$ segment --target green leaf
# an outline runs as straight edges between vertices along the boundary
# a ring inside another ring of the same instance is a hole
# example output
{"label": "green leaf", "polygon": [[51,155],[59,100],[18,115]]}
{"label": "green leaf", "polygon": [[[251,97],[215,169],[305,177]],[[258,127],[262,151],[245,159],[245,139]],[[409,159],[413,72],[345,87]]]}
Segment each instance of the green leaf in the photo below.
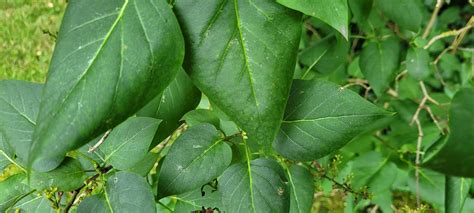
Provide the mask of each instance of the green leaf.
{"label": "green leaf", "polygon": [[4,138],[2,133],[0,131],[0,172],[10,164],[13,163],[9,160],[13,160],[13,155],[10,149],[9,145]]}
{"label": "green leaf", "polygon": [[86,213],[95,212],[106,213],[111,212],[111,211],[108,205],[105,195],[101,194],[99,194],[88,197],[81,202],[77,209],[77,213]]}
{"label": "green leaf", "polygon": [[190,128],[181,135],[174,143],[170,149],[162,165],[159,176],[158,187],[158,191],[159,197],[164,197],[168,195],[179,194],[191,191],[209,182],[220,175],[228,166],[232,159],[232,151],[229,145],[224,142],[220,132],[213,126],[209,124],[200,124]]}
{"label": "green leaf", "polygon": [[163,93],[158,96],[137,113],[138,116],[143,116],[156,118],[162,120],[159,127],[152,144],[151,147],[153,147],[166,138],[174,131],[178,128],[181,123],[180,121],[184,114],[193,109],[198,105],[201,99],[201,93],[193,84],[191,80],[184,70],[182,68],[178,73],[175,78],[165,90]]}
{"label": "green leaf", "polygon": [[223,207],[220,193],[216,191],[212,193],[212,189],[206,187],[204,188],[205,196],[202,196],[200,188],[190,192],[177,196],[176,199],[177,201],[174,210],[174,212],[180,213],[178,212],[188,213],[197,210],[201,210],[202,207],[209,208],[219,208],[220,211]]}
{"label": "green leaf", "polygon": [[99,148],[104,157],[104,161],[112,165],[115,169],[122,170],[130,169],[143,159],[147,154],[149,148],[159,124],[160,120],[144,117],[132,117],[121,124],[114,129],[113,130],[105,141]]}
{"label": "green leaf", "polygon": [[136,174],[127,172],[119,172],[108,178],[106,186],[106,194],[105,194],[107,201],[109,201],[108,205],[112,213],[113,212],[156,212],[155,199],[151,188],[144,178]]}
{"label": "green leaf", "polygon": [[146,155],[142,160],[138,162],[133,166],[130,168],[126,170],[132,172],[133,172],[145,177],[148,174],[155,164],[160,156],[160,154],[158,153],[154,153],[150,152],[146,154]]}
{"label": "green leaf", "polygon": [[474,88],[465,88],[460,90],[453,98],[450,111],[450,126],[451,132],[448,138],[442,138],[436,143],[428,149],[424,159],[425,166],[431,169],[453,176],[474,177],[474,164],[465,162],[474,162],[474,155],[472,154],[474,151],[474,121]]}
{"label": "green leaf", "polygon": [[278,171],[275,170],[271,160],[261,158],[249,162],[236,164],[228,168],[219,179],[218,191],[221,191],[223,203],[225,207],[224,211],[232,213],[233,212],[276,212],[289,212],[290,199],[287,187],[279,175]]}
{"label": "green leaf", "polygon": [[249,140],[269,148],[275,137],[282,118],[292,79],[301,32],[301,15],[276,3],[272,0],[253,1],[223,0],[210,1],[206,0],[176,0],[174,8],[182,27],[189,48],[186,53],[185,67],[196,86],[219,108],[223,111],[243,129],[248,133]]}
{"label": "green leaf", "polygon": [[37,196],[33,195],[30,195],[26,197],[17,202],[14,206],[10,208],[8,212],[11,213],[23,212],[34,213],[53,213],[55,212],[51,206],[51,205],[50,201],[41,195]]}
{"label": "green leaf", "polygon": [[396,70],[399,66],[401,46],[398,40],[394,38],[391,38],[384,41],[372,41],[367,43],[364,47],[361,54],[359,64],[362,72],[366,78],[376,94],[376,95],[381,96],[388,87],[391,81],[394,79]]}
{"label": "green leaf", "polygon": [[385,158],[378,152],[371,151],[373,152],[364,153],[361,157],[357,158],[353,161],[352,169],[354,177],[353,180],[353,187],[357,190],[364,186],[367,186],[370,193],[372,193],[371,201],[376,204],[380,206],[383,212],[390,212],[392,208],[391,207],[393,201],[392,196],[391,188],[396,179],[398,170],[396,165],[392,162]]}
{"label": "green leaf", "polygon": [[311,212],[311,210],[313,203],[314,189],[313,178],[310,172],[305,168],[301,166],[296,165],[292,165],[287,171],[288,177],[288,181],[290,193],[290,213],[302,213]]}
{"label": "green leaf", "polygon": [[1,182],[0,183],[0,211],[3,212],[7,209],[13,205],[23,196],[29,192],[29,188],[26,183],[26,176],[22,174],[18,174],[13,176],[12,176],[5,180]]}
{"label": "green leaf", "polygon": [[213,125],[218,128],[220,125],[220,120],[215,114],[213,111],[206,109],[197,109],[186,113],[183,117],[183,118],[189,126],[192,126],[197,125],[203,123],[209,123]]}
{"label": "green leaf", "polygon": [[39,105],[41,97],[41,93],[42,85],[33,83],[13,80],[2,80],[0,83],[0,132],[4,137],[5,142],[12,148],[14,152],[23,163],[26,163],[31,144],[31,139],[36,123],[36,118],[38,114]]}
{"label": "green leaf", "polygon": [[166,1],[158,0],[145,1],[125,0],[102,1],[85,0],[81,1],[72,1],[68,4],[59,33],[46,84],[44,90],[33,140],[29,165],[39,171],[50,171],[59,165],[68,151],[78,148],[105,131],[114,127],[136,112],[164,90],[172,80],[181,66],[184,53],[183,41],[179,26],[171,10]]}
{"label": "green leaf", "polygon": [[430,65],[431,59],[429,55],[428,51],[422,48],[410,48],[407,53],[406,60],[408,73],[414,78],[418,80],[422,80],[426,78],[430,75]]}
{"label": "green leaf", "polygon": [[373,5],[373,0],[348,0],[348,3],[353,16],[355,21],[360,24],[366,22],[366,19],[368,19],[369,15],[371,12]]}
{"label": "green leaf", "polygon": [[462,212],[466,199],[468,196],[471,183],[470,179],[447,176],[446,175],[445,190],[445,212],[448,213],[457,213]]}
{"label": "green leaf", "polygon": [[356,136],[365,130],[368,125],[390,114],[365,100],[357,94],[348,89],[344,89],[333,83],[318,80],[312,81],[295,80],[293,84],[292,91],[287,106],[286,112],[277,139],[274,144],[274,148],[281,154],[288,158],[296,160],[313,160],[318,159],[335,151],[342,147]]}
{"label": "green leaf", "polygon": [[47,172],[40,172],[32,170],[30,174],[29,181],[32,188],[40,191],[46,189],[53,187],[57,187],[59,191],[71,191],[76,189],[80,187],[83,183],[87,176],[86,175],[79,161],[69,157],[64,160],[62,164],[54,170]]}
{"label": "green leaf", "polygon": [[341,36],[336,34],[328,36],[320,40],[316,43],[303,51],[300,55],[300,62],[309,68],[303,73],[302,80],[306,76],[311,69],[314,69],[320,73],[325,74],[329,74],[335,71],[346,62],[349,43],[345,40]]}
{"label": "green leaf", "polygon": [[307,15],[315,17],[326,23],[335,29],[343,36],[348,40],[349,30],[348,31],[349,17],[349,9],[347,4],[347,0],[320,0],[316,1],[312,0],[277,0],[277,2],[285,6],[299,11]]}
{"label": "green leaf", "polygon": [[415,0],[376,0],[375,5],[383,12],[385,16],[392,20],[402,28],[413,31],[414,32],[418,32],[420,29],[422,21],[422,14]]}

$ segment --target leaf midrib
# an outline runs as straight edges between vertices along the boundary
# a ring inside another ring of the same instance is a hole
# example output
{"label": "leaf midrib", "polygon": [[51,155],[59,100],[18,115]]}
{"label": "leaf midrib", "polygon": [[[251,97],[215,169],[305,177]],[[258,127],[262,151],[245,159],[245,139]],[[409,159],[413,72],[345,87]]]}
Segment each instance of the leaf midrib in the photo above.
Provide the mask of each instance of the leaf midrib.
{"label": "leaf midrib", "polygon": [[347,118],[358,117],[368,117],[385,116],[389,114],[380,113],[376,113],[378,114],[358,114],[350,115],[334,116],[330,116],[317,118],[311,119],[305,119],[289,120],[285,120],[281,122],[283,123],[290,123],[309,122],[314,122],[326,120],[335,119]]}
{"label": "leaf midrib", "polygon": [[60,104],[58,108],[59,110],[52,114],[51,118],[53,118],[60,114],[61,111],[65,109],[63,106],[70,97],[73,92],[86,75],[88,74],[92,66],[96,61],[100,54],[104,48],[113,32],[116,28],[118,24],[121,20],[124,14],[124,12],[128,5],[129,1],[130,0],[125,0],[125,1],[116,19],[107,33],[104,39],[99,48],[93,57],[93,59],[85,70],[83,74],[82,74],[74,85],[63,99]]}

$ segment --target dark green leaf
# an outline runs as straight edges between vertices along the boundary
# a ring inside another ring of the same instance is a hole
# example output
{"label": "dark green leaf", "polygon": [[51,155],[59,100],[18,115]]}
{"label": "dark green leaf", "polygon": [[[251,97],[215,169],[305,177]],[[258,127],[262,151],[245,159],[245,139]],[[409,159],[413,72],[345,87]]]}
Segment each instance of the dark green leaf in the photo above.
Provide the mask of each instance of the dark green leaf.
{"label": "dark green leaf", "polygon": [[44,91],[31,151],[30,166],[39,171],[49,171],[58,166],[68,151],[78,148],[108,129],[112,128],[136,112],[165,89],[175,76],[181,65],[184,53],[182,36],[177,22],[168,4],[162,0],[143,1],[129,0],[97,1],[93,0],[69,1],[62,23]]}
{"label": "dark green leaf", "polygon": [[250,142],[270,147],[276,135],[283,114],[293,75],[301,30],[301,15],[276,3],[272,0],[253,1],[221,0],[212,1],[204,0],[177,0],[174,7],[184,32],[189,49],[186,50],[186,68],[197,87],[201,89],[213,103],[223,111],[248,133]]}
{"label": "dark green leaf", "polygon": [[7,209],[13,205],[23,196],[29,192],[29,188],[26,183],[27,183],[26,176],[22,174],[19,174],[12,176],[5,180],[1,182],[0,183],[0,211],[3,212]]}
{"label": "dark green leaf", "polygon": [[359,64],[362,72],[377,95],[381,96],[388,87],[391,81],[394,79],[396,70],[399,66],[401,46],[398,40],[394,38],[383,41],[374,41],[368,42],[366,46],[363,49],[360,58]]}
{"label": "dark green leaf", "polygon": [[266,164],[268,161],[264,159],[257,159],[250,162],[236,164],[228,168],[219,179],[219,184],[218,188],[222,195],[223,203],[225,207],[224,211],[229,212],[276,212],[288,212],[289,210],[290,200],[287,188],[277,171],[274,170],[274,166]]}
{"label": "dark green leaf", "polygon": [[180,195],[176,197],[177,202],[173,212],[181,213],[180,212],[184,213],[188,213],[197,210],[201,210],[202,207],[209,208],[218,208],[223,210],[223,207],[220,193],[216,191],[212,193],[212,189],[206,187],[204,188],[205,196],[202,196],[200,188],[191,192]]}
{"label": "dark green leaf", "polygon": [[220,120],[215,114],[213,111],[205,109],[198,109],[189,112],[184,115],[183,118],[189,126],[192,126],[197,125],[201,123],[209,123],[213,125],[218,128],[220,125]]}
{"label": "dark green leaf", "polygon": [[347,58],[347,52],[350,44],[339,35],[330,35],[323,39],[322,39],[302,52],[300,56],[300,62],[309,68],[303,73],[302,78],[306,77],[308,72],[313,69],[320,73],[324,74],[328,74],[336,71],[339,67],[343,65]]}
{"label": "dark green leaf", "polygon": [[371,12],[373,5],[373,0],[348,0],[348,3],[355,21],[360,24],[361,23],[365,22]]}
{"label": "dark green leaf", "polygon": [[191,191],[209,182],[220,175],[227,168],[231,161],[232,157],[232,151],[229,145],[225,143],[219,131],[213,126],[209,124],[201,124],[190,128],[181,135],[174,143],[170,149],[161,167],[158,184],[158,193],[160,198],[168,195],[179,194]]}
{"label": "dark green leaf", "polygon": [[377,0],[375,5],[383,12],[385,16],[392,20],[402,28],[413,31],[414,32],[418,32],[420,29],[422,21],[422,14],[415,0]]}
{"label": "dark green leaf", "polygon": [[326,23],[338,31],[342,35],[347,39],[349,34],[348,26],[349,22],[349,14],[347,2],[346,0],[320,0],[316,1],[312,0],[297,0],[299,1],[291,0],[277,0],[277,2],[288,7],[299,11],[307,15],[315,17]]}
{"label": "dark green leaf", "polygon": [[30,176],[30,183],[31,187],[40,191],[47,188],[56,187],[60,191],[71,191],[78,188],[82,185],[84,180],[86,179],[86,175],[79,161],[69,157],[64,160],[62,164],[54,170],[47,172],[39,172],[32,169]]}
{"label": "dark green leaf", "polygon": [[286,112],[281,126],[280,131],[274,146],[277,151],[286,157],[297,160],[312,160],[320,158],[342,147],[357,135],[364,131],[366,127],[379,119],[391,114],[377,107],[350,90],[342,88],[336,84],[324,81],[311,81],[295,80],[287,106]]}
{"label": "dark green leaf", "polygon": [[122,170],[130,169],[143,159],[147,154],[150,145],[160,122],[159,120],[153,118],[141,117],[132,117],[121,124],[114,129],[106,140],[99,148],[104,157],[104,161],[112,165],[115,169]]}
{"label": "dark green leaf", "polygon": [[41,97],[41,93],[42,85],[22,81],[2,80],[0,83],[0,133],[2,133],[6,142],[14,149],[14,153],[20,158],[21,162],[26,163],[31,144],[31,139],[36,123],[36,118],[38,114],[39,105]]}
{"label": "dark green leaf", "polygon": [[[136,174],[127,172],[119,172],[108,178],[106,188],[106,196],[108,202],[108,206],[111,208],[112,212],[156,212],[155,199],[151,188],[148,184],[144,178]],[[102,208],[99,204],[98,208]]]}
{"label": "dark green leaf", "polygon": [[474,88],[463,88],[454,97],[451,105],[450,116],[450,126],[451,132],[448,138],[442,138],[428,150],[425,156],[425,166],[448,175],[470,177],[474,177],[474,164],[465,162],[474,162],[474,155],[472,154],[474,151],[474,110]]}
{"label": "dark green leaf", "polygon": [[81,202],[77,209],[77,213],[89,213],[93,212],[102,213],[106,213],[111,212],[106,199],[104,195],[102,194],[99,194],[88,197]]}
{"label": "dark green leaf", "polygon": [[422,48],[410,48],[408,51],[406,58],[407,68],[409,74],[414,78],[418,80],[422,80],[429,76],[430,74],[430,64],[431,60],[428,51]]}
{"label": "dark green leaf", "polygon": [[468,196],[469,191],[471,183],[470,179],[447,176],[446,175],[445,190],[445,212],[448,213],[458,213],[462,212],[466,199]]}
{"label": "dark green leaf", "polygon": [[314,189],[313,178],[310,172],[305,168],[301,166],[293,165],[287,170],[288,177],[288,181],[290,193],[290,213],[302,213],[311,212],[311,208],[313,204]]}
{"label": "dark green leaf", "polygon": [[156,118],[162,120],[159,127],[152,144],[151,147],[153,147],[170,135],[175,129],[179,127],[182,116],[189,111],[196,108],[200,101],[201,97],[201,92],[195,87],[190,79],[183,69],[181,69],[176,76],[176,77],[164,91],[161,95],[158,96],[137,113],[138,116],[144,116]]}

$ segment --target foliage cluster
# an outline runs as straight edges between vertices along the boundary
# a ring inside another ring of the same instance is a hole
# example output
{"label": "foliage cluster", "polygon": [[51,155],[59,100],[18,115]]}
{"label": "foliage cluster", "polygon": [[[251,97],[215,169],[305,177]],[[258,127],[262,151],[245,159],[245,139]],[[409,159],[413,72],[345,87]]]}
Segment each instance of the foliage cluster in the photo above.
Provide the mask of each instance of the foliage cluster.
{"label": "foliage cluster", "polygon": [[4,173],[0,180],[0,212],[286,212],[367,211],[376,212],[411,211],[474,212],[473,159],[474,143],[474,34],[469,32],[474,26],[474,8],[469,1],[419,0],[177,0],[172,1],[158,0],[69,0],[58,35],[53,34],[56,44],[45,84],[13,80],[0,80],[0,168]]}

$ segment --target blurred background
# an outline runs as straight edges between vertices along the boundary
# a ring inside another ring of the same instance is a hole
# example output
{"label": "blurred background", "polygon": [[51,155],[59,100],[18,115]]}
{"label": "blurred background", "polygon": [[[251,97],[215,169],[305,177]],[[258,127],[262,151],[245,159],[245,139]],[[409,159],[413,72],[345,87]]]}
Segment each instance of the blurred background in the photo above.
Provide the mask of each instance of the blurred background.
{"label": "blurred background", "polygon": [[62,15],[66,4],[66,0],[0,0],[0,79],[15,79],[39,82],[44,82],[52,52],[55,39],[54,37],[58,30]]}

